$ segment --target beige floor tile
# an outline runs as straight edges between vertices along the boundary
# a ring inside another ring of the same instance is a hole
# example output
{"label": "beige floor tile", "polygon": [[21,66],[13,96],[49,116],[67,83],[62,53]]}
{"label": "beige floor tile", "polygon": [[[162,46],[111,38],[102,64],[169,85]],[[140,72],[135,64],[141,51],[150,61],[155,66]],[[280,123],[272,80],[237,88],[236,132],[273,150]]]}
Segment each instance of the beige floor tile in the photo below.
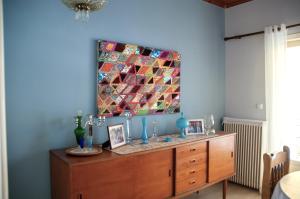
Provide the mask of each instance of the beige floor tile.
{"label": "beige floor tile", "polygon": [[[227,199],[260,199],[261,197],[258,191],[253,189],[250,189],[236,184],[230,183],[228,185]],[[222,199],[222,184],[217,184],[205,189],[204,189],[199,192],[199,194],[195,193],[188,196],[183,199]]]}

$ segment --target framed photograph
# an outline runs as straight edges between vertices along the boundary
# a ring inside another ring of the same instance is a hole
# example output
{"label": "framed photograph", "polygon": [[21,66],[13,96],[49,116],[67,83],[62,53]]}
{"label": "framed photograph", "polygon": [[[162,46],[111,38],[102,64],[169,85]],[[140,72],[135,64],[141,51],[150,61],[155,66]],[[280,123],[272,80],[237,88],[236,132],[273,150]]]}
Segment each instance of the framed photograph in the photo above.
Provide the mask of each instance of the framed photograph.
{"label": "framed photograph", "polygon": [[202,119],[190,119],[192,120],[188,120],[189,124],[189,125],[186,129],[186,135],[204,134],[205,134],[204,129],[204,120]]}
{"label": "framed photograph", "polygon": [[126,140],[124,128],[123,124],[116,124],[118,125],[114,125],[108,126],[108,136],[110,141],[110,145],[111,149],[113,149],[121,146],[126,144]]}

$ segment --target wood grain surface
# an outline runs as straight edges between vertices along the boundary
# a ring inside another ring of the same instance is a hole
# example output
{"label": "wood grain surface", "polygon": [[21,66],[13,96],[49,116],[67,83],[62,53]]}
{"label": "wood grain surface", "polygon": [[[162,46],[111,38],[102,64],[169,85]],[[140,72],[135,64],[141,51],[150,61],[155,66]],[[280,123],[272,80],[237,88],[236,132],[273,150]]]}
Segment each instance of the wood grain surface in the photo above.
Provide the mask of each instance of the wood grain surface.
{"label": "wood grain surface", "polygon": [[[50,150],[51,172],[51,181],[52,199],[88,199],[109,198],[113,199],[156,198],[178,198],[227,179],[234,173],[234,143],[235,133],[229,133],[219,132],[216,137],[203,139],[189,143],[184,143],[174,146],[126,155],[119,155],[112,152],[104,150],[101,154],[89,157],[76,157],[65,154],[64,149],[54,150]],[[224,197],[226,197],[226,187],[224,187]]]}

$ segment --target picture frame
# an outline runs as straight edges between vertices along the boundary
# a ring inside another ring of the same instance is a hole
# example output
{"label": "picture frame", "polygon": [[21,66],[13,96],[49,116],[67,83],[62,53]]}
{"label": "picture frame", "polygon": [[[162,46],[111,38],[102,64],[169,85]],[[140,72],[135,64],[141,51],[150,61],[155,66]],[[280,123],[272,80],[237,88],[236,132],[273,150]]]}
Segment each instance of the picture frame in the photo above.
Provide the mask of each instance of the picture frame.
{"label": "picture frame", "polygon": [[113,149],[114,149],[118,147],[122,146],[126,144],[126,139],[125,135],[124,126],[122,122],[121,124],[111,125],[107,127],[108,131],[108,135],[110,144],[110,148]]}
{"label": "picture frame", "polygon": [[189,126],[185,129],[186,135],[203,135],[205,134],[204,125],[204,119],[190,119],[189,121],[188,119]]}

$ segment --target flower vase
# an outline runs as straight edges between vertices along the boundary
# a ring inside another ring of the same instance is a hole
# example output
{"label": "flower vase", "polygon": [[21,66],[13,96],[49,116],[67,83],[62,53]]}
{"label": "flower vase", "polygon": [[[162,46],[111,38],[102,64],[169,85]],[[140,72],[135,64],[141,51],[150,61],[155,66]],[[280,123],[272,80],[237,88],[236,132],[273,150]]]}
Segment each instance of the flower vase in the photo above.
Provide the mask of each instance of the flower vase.
{"label": "flower vase", "polygon": [[126,139],[126,143],[128,144],[132,143],[132,139],[130,131],[132,128],[132,115],[130,111],[126,111],[124,115],[126,118],[127,135]]}
{"label": "flower vase", "polygon": [[82,116],[80,111],[75,118],[75,122],[77,126],[75,130],[74,128],[74,133],[76,137],[77,144],[79,145],[81,149],[84,147],[84,143],[85,129],[81,126],[82,122]]}
{"label": "flower vase", "polygon": [[148,144],[148,140],[147,129],[147,121],[145,117],[144,118],[143,116],[142,121],[143,128],[141,137],[143,145],[144,144]]}

